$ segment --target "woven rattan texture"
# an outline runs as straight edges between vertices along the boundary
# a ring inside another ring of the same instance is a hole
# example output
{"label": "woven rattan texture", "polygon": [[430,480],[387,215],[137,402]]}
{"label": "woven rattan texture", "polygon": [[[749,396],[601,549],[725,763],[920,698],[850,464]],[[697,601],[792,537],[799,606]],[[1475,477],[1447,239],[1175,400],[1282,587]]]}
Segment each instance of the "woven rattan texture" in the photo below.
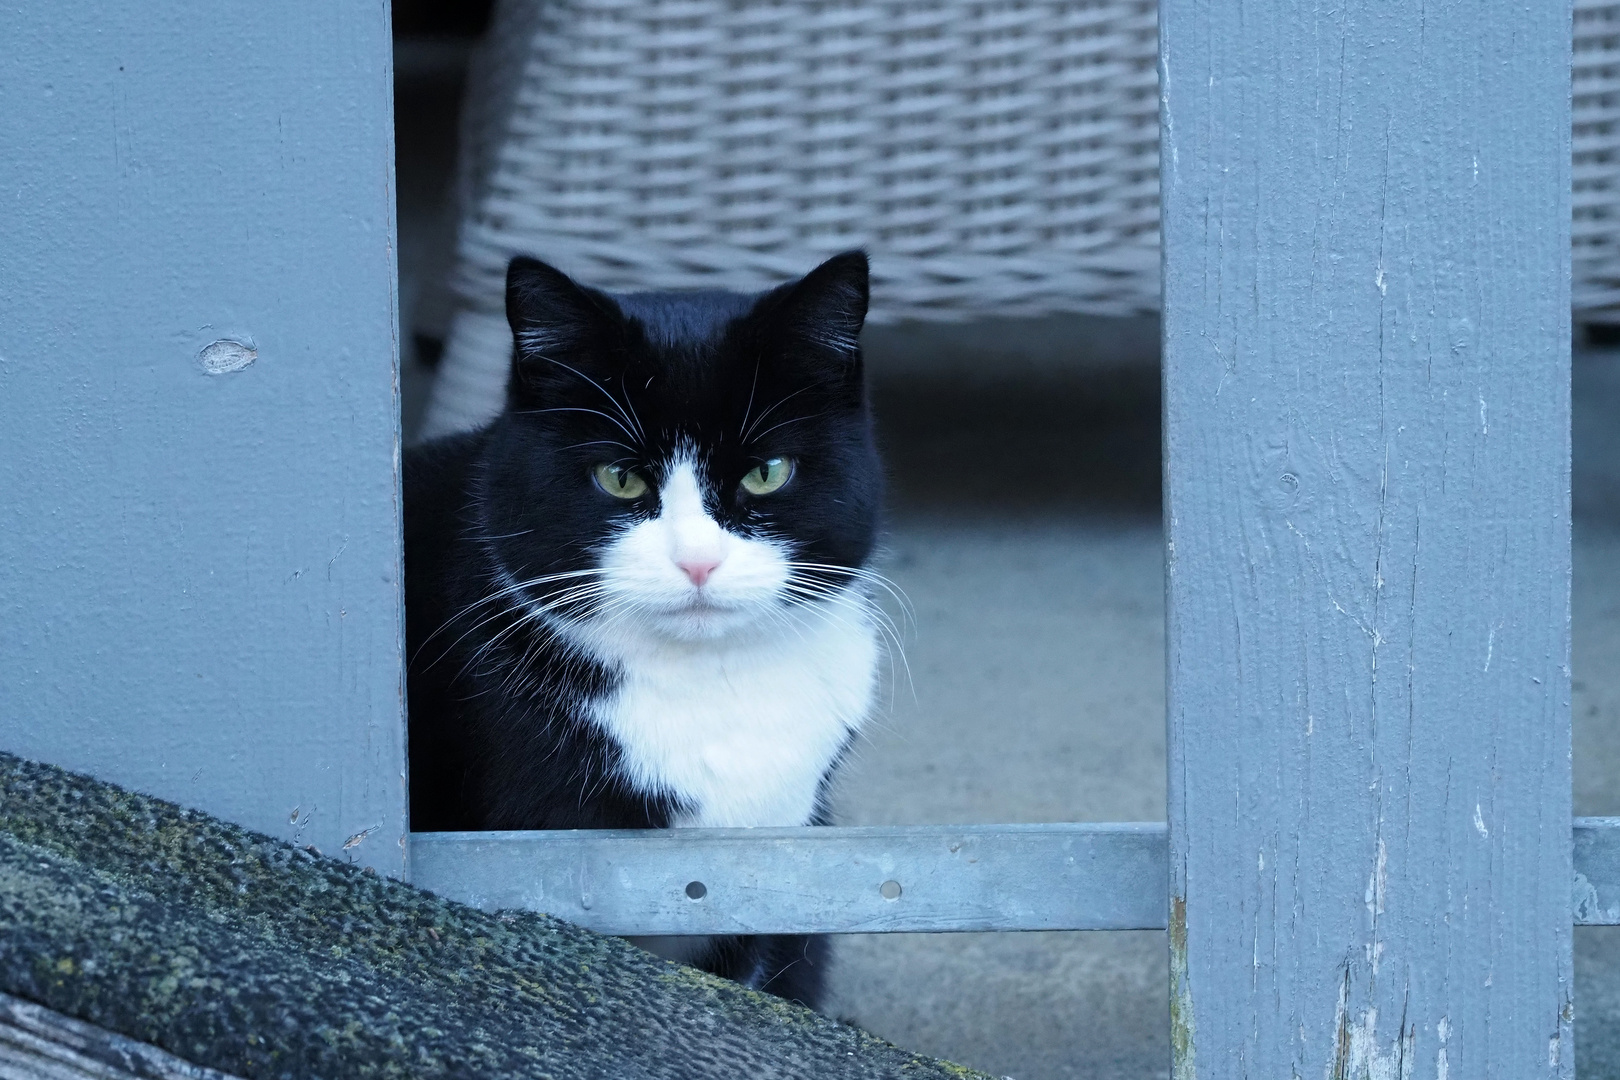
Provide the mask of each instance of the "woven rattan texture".
{"label": "woven rattan texture", "polygon": [[[874,256],[873,321],[1153,311],[1159,297],[1157,11],[1152,0],[505,0],[474,69],[463,127],[460,186],[462,220],[453,286],[461,303],[426,425],[430,434],[476,423],[498,408],[510,345],[500,312],[504,269],[513,253],[534,254],[609,290],[707,287],[757,290],[803,272],[821,257],[860,245]],[[1574,297],[1578,311],[1620,305],[1620,4],[1576,0],[1574,81]]]}
{"label": "woven rattan texture", "polygon": [[1572,247],[1573,301],[1576,312],[1605,321],[1620,321],[1620,293],[1620,4],[1575,0],[1573,74]]}
{"label": "woven rattan texture", "polygon": [[754,289],[802,272],[818,257],[863,245],[874,254],[879,276],[875,318],[1034,313],[1075,308],[1124,312],[1156,306],[1158,266],[1156,9],[1151,0],[760,2],[756,0],[525,0],[502,8],[490,60],[509,71],[487,78],[494,108],[502,112],[500,145],[472,152],[488,174],[469,182],[476,199],[465,221],[457,290],[476,303],[497,296],[506,261],[515,251],[535,252],[608,289],[712,286]]}

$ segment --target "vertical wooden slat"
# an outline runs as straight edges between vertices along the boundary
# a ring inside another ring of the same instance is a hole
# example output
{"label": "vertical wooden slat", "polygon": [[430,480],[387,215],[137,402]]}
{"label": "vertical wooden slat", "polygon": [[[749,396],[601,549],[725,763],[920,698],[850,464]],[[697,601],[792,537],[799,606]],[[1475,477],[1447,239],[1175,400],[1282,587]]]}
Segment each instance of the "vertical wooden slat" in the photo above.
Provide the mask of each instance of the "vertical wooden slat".
{"label": "vertical wooden slat", "polygon": [[1164,228],[1173,1036],[1175,1077],[1514,1078],[1571,1076],[1569,601],[1569,3],[1164,2],[1161,31]]}
{"label": "vertical wooden slat", "polygon": [[390,34],[385,1],[204,5],[168,1],[123,5],[71,1],[7,6],[0,19],[0,537],[0,747],[102,776],[396,873],[405,863]]}

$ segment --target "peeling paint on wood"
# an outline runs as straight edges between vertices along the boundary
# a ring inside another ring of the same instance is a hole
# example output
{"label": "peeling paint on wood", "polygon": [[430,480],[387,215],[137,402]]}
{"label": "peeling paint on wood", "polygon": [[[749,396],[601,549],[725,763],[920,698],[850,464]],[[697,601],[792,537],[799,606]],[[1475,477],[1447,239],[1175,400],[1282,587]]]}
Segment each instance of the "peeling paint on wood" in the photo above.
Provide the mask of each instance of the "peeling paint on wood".
{"label": "peeling paint on wood", "polygon": [[1175,1075],[1380,1079],[1570,1077],[1571,897],[1578,917],[1604,915],[1608,885],[1572,874],[1569,754],[1569,5],[1164,2],[1161,8],[1170,858],[1175,983],[1173,1008],[1197,1002],[1197,1027],[1177,1019]]}
{"label": "peeling paint on wood", "polygon": [[1574,884],[1572,900],[1575,923],[1586,925],[1620,925],[1620,817],[1576,819],[1573,848]]}
{"label": "peeling paint on wood", "polygon": [[1168,938],[1170,953],[1170,1015],[1173,1080],[1195,1080],[1197,1074],[1196,1059],[1196,1026],[1193,1002],[1187,978],[1187,936],[1185,900],[1179,896],[1171,896]]}
{"label": "peeling paint on wood", "polygon": [[244,370],[256,361],[259,352],[251,345],[226,339],[222,339],[208,344],[199,354],[199,362],[204,372],[213,375],[228,374]]}

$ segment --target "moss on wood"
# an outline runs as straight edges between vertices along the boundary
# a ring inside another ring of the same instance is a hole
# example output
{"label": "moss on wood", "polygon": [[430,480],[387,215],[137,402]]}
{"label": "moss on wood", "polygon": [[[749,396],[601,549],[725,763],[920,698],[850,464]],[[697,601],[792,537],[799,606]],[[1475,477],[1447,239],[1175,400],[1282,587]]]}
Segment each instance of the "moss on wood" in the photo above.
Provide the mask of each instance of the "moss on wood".
{"label": "moss on wood", "polygon": [[0,989],[211,1067],[248,1078],[523,1077],[575,1078],[838,1077],[953,1078],[976,1074],[912,1054],[815,1013],[652,956],[622,941],[530,912],[489,915],[173,804],[0,753]]}

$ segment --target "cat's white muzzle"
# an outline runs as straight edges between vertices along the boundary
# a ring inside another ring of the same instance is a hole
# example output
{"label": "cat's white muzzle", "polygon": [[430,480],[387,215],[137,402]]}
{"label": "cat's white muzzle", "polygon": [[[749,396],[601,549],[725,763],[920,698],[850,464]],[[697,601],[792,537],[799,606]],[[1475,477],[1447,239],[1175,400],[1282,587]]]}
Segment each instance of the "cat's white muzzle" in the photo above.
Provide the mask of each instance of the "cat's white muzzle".
{"label": "cat's white muzzle", "polygon": [[602,621],[638,621],[647,629],[678,640],[715,639],[745,630],[779,612],[790,572],[787,550],[777,542],[742,536],[726,531],[705,509],[694,465],[679,461],[670,468],[660,491],[660,515],[628,527],[610,542],[602,557],[607,599],[599,614]]}

